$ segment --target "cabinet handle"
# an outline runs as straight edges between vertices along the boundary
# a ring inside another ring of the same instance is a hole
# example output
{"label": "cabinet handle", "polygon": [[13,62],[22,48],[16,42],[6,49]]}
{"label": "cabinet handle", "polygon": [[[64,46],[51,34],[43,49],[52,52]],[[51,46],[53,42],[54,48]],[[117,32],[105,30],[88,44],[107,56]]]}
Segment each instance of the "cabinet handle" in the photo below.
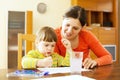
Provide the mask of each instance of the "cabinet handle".
{"label": "cabinet handle", "polygon": [[92,30],[92,28],[87,28],[88,30]]}

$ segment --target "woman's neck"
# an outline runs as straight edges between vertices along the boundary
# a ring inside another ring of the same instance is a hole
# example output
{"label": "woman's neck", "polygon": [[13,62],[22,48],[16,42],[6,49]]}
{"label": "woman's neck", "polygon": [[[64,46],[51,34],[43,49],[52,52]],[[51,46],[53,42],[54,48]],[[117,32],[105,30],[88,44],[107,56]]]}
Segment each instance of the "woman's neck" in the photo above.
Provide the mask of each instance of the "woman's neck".
{"label": "woman's neck", "polygon": [[70,40],[72,49],[74,49],[78,47],[79,43],[79,37],[78,36],[74,39]]}

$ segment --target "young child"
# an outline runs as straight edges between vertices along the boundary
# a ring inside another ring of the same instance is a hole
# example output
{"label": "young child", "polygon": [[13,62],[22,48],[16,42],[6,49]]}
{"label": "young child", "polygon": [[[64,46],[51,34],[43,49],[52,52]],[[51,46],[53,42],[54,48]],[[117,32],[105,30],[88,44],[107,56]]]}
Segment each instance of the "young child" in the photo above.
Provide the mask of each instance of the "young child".
{"label": "young child", "polygon": [[[55,33],[53,28],[46,26],[44,27],[43,27],[39,30],[38,31],[36,35],[36,38],[35,43],[36,49],[34,50],[30,50],[22,59],[22,67],[26,69],[36,68],[41,67],[52,67],[65,66],[69,66],[70,64],[69,58],[69,54],[67,53],[65,57],[60,56],[60,55],[55,53],[54,50],[55,45],[57,41],[57,38],[56,33]],[[65,41],[65,40],[62,41],[66,46]]]}

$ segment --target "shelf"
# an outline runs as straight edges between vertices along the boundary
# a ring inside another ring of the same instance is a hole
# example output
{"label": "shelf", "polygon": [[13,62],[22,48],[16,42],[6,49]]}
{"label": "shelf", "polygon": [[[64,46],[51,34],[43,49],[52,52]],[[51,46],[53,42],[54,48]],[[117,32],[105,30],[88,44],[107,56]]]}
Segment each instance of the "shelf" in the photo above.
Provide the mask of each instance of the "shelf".
{"label": "shelf", "polygon": [[97,26],[109,27],[113,27],[113,22],[111,16],[112,18],[112,13],[110,12],[105,12],[91,11],[89,10],[88,12],[86,9],[87,19],[87,26],[94,26],[92,25]]}
{"label": "shelf", "polygon": [[113,27],[112,14],[113,13],[105,12],[103,14],[103,26],[109,27]]}

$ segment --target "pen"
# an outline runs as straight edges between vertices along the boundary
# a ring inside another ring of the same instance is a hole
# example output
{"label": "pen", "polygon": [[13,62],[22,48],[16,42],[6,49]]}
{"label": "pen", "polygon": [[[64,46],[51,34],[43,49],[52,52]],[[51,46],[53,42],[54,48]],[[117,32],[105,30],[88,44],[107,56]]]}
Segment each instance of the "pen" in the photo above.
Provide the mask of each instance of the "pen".
{"label": "pen", "polygon": [[48,71],[44,71],[46,72],[43,72],[35,75],[42,77],[42,76],[46,76],[50,73]]}
{"label": "pen", "polygon": [[36,77],[40,77],[48,75],[50,73],[48,71],[44,71],[34,70],[19,70],[15,71],[15,74],[18,76],[24,76],[29,77],[33,76]]}

